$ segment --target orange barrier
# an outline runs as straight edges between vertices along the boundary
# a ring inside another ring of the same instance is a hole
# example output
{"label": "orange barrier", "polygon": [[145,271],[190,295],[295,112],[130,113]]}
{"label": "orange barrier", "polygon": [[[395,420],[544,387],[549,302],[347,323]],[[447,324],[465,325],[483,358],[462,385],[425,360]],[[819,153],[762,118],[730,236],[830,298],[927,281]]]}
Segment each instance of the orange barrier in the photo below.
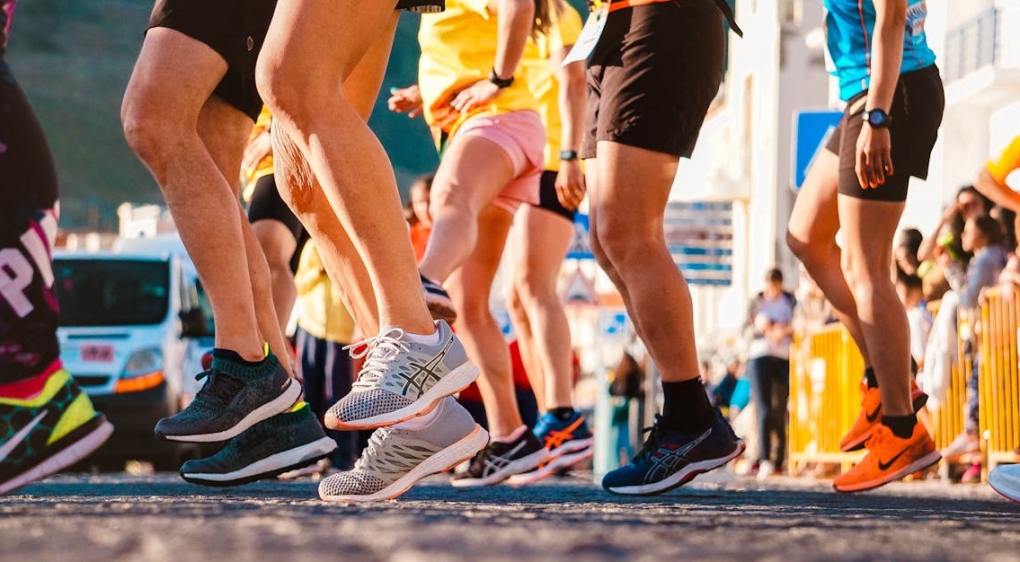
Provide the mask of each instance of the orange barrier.
{"label": "orange barrier", "polygon": [[791,357],[789,445],[790,470],[793,475],[799,473],[811,463],[838,463],[845,469],[861,458],[862,452],[844,453],[839,450],[839,441],[855,420],[860,408],[860,384],[864,367],[860,353],[846,329],[840,324],[833,324],[813,333],[795,336]]}
{"label": "orange barrier", "polygon": [[998,464],[1020,462],[1016,451],[1020,443],[1020,380],[1017,361],[1018,317],[1020,310],[1020,296],[1014,287],[1012,294],[1004,297],[997,291],[990,291],[986,303],[982,306],[981,343],[981,356],[978,392],[980,397],[979,420],[986,460],[984,467],[986,473]]}

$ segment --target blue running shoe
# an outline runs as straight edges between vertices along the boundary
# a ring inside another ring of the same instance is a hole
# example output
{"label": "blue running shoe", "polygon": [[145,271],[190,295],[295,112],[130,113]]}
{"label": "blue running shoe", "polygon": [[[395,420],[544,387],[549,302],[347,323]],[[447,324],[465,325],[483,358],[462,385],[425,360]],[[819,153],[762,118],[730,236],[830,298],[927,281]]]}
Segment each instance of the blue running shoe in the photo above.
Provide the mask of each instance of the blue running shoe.
{"label": "blue running shoe", "polygon": [[686,484],[699,474],[718,468],[741,454],[746,446],[735,434],[717,409],[712,420],[699,434],[684,435],[666,428],[658,414],[654,426],[645,430],[651,432],[641,450],[628,465],[610,472],[603,477],[602,485],[609,492],[626,495],[650,495],[659,494]]}
{"label": "blue running shoe", "polygon": [[593,456],[593,436],[583,415],[575,411],[569,419],[564,421],[549,413],[542,414],[534,429],[534,434],[549,452],[549,459],[534,470],[527,472],[513,475],[506,482],[511,485],[525,485],[534,483],[554,474],[564,473],[577,464]]}

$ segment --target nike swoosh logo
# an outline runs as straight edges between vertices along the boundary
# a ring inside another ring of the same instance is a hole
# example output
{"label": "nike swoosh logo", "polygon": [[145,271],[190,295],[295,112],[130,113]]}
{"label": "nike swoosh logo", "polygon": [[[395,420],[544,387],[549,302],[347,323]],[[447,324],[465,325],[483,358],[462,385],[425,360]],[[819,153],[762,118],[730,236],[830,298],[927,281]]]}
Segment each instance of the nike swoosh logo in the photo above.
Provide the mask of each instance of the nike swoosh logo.
{"label": "nike swoosh logo", "polygon": [[903,455],[908,449],[903,449],[896,455],[887,463],[885,463],[879,460],[879,466],[880,470],[884,471],[889,469],[895,461]]}
{"label": "nike swoosh logo", "polygon": [[874,423],[878,420],[880,413],[881,407],[879,406],[873,412],[867,413],[866,411],[866,418],[869,423]]}
{"label": "nike swoosh logo", "polygon": [[19,431],[9,440],[0,447],[0,463],[3,463],[13,450],[28,437],[29,433],[46,417],[48,411],[44,410]]}

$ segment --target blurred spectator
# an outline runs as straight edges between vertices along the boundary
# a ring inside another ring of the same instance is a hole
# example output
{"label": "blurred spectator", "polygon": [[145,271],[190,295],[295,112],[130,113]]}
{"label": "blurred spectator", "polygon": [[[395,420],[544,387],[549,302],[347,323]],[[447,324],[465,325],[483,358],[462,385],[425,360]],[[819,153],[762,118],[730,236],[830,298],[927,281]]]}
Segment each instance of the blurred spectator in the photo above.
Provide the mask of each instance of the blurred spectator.
{"label": "blurred spectator", "polygon": [[900,231],[898,242],[894,252],[894,263],[897,270],[908,275],[918,275],[918,268],[922,265],[918,257],[923,238],[922,232],[915,228],[905,228]]}
{"label": "blurred spectator", "polygon": [[[794,295],[784,290],[782,270],[775,268],[768,271],[765,278],[765,288],[750,303],[747,316],[747,325],[753,332],[753,338],[748,348],[746,372],[750,382],[758,416],[758,434],[760,446],[758,459],[759,475],[763,469],[767,473],[782,469],[786,448],[786,430],[789,390],[789,361],[793,330],[792,322],[797,299]],[[771,437],[775,434],[775,448]]]}
{"label": "blurred spectator", "polygon": [[405,206],[405,210],[410,209],[410,216],[408,220],[412,244],[417,262],[421,262],[431,233],[432,223],[429,207],[430,197],[434,174],[424,174],[416,179],[410,189],[410,198]]}
{"label": "blurred spectator", "polygon": [[825,297],[823,292],[802,264],[800,270],[800,282],[795,296],[796,300],[796,305],[794,309],[793,326],[796,333],[804,334],[816,331],[829,324],[837,321],[833,307]]}
{"label": "blurred spectator", "polygon": [[611,373],[610,387],[609,391],[612,398],[612,410],[611,421],[613,429],[613,455],[620,460],[620,465],[626,465],[633,458],[634,452],[633,442],[636,437],[633,432],[631,422],[632,402],[643,400],[643,386],[645,378],[645,370],[630,353],[625,352],[619,363]]}
{"label": "blurred spectator", "polygon": [[738,359],[733,358],[726,362],[726,368],[725,372],[721,378],[711,386],[710,397],[714,405],[719,408],[723,412],[724,416],[729,416],[729,408],[732,397],[737,385],[739,378],[740,363]]}
{"label": "blurred spectator", "polygon": [[910,353],[917,369],[923,368],[924,358],[927,341],[934,321],[931,313],[924,298],[921,279],[916,276],[901,271],[897,274],[896,283],[896,288],[900,298],[906,310],[910,333]]}

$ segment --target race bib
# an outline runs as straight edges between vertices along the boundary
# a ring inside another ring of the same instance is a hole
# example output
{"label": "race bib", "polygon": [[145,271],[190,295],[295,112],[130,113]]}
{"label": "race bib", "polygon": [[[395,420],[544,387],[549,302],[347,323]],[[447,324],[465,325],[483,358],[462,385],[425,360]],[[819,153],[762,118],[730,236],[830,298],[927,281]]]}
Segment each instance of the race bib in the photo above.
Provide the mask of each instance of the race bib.
{"label": "race bib", "polygon": [[563,61],[562,65],[566,66],[574,62],[582,61],[586,61],[590,56],[596,46],[605,27],[608,13],[608,9],[604,6],[596,11],[591,13],[577,41]]}

